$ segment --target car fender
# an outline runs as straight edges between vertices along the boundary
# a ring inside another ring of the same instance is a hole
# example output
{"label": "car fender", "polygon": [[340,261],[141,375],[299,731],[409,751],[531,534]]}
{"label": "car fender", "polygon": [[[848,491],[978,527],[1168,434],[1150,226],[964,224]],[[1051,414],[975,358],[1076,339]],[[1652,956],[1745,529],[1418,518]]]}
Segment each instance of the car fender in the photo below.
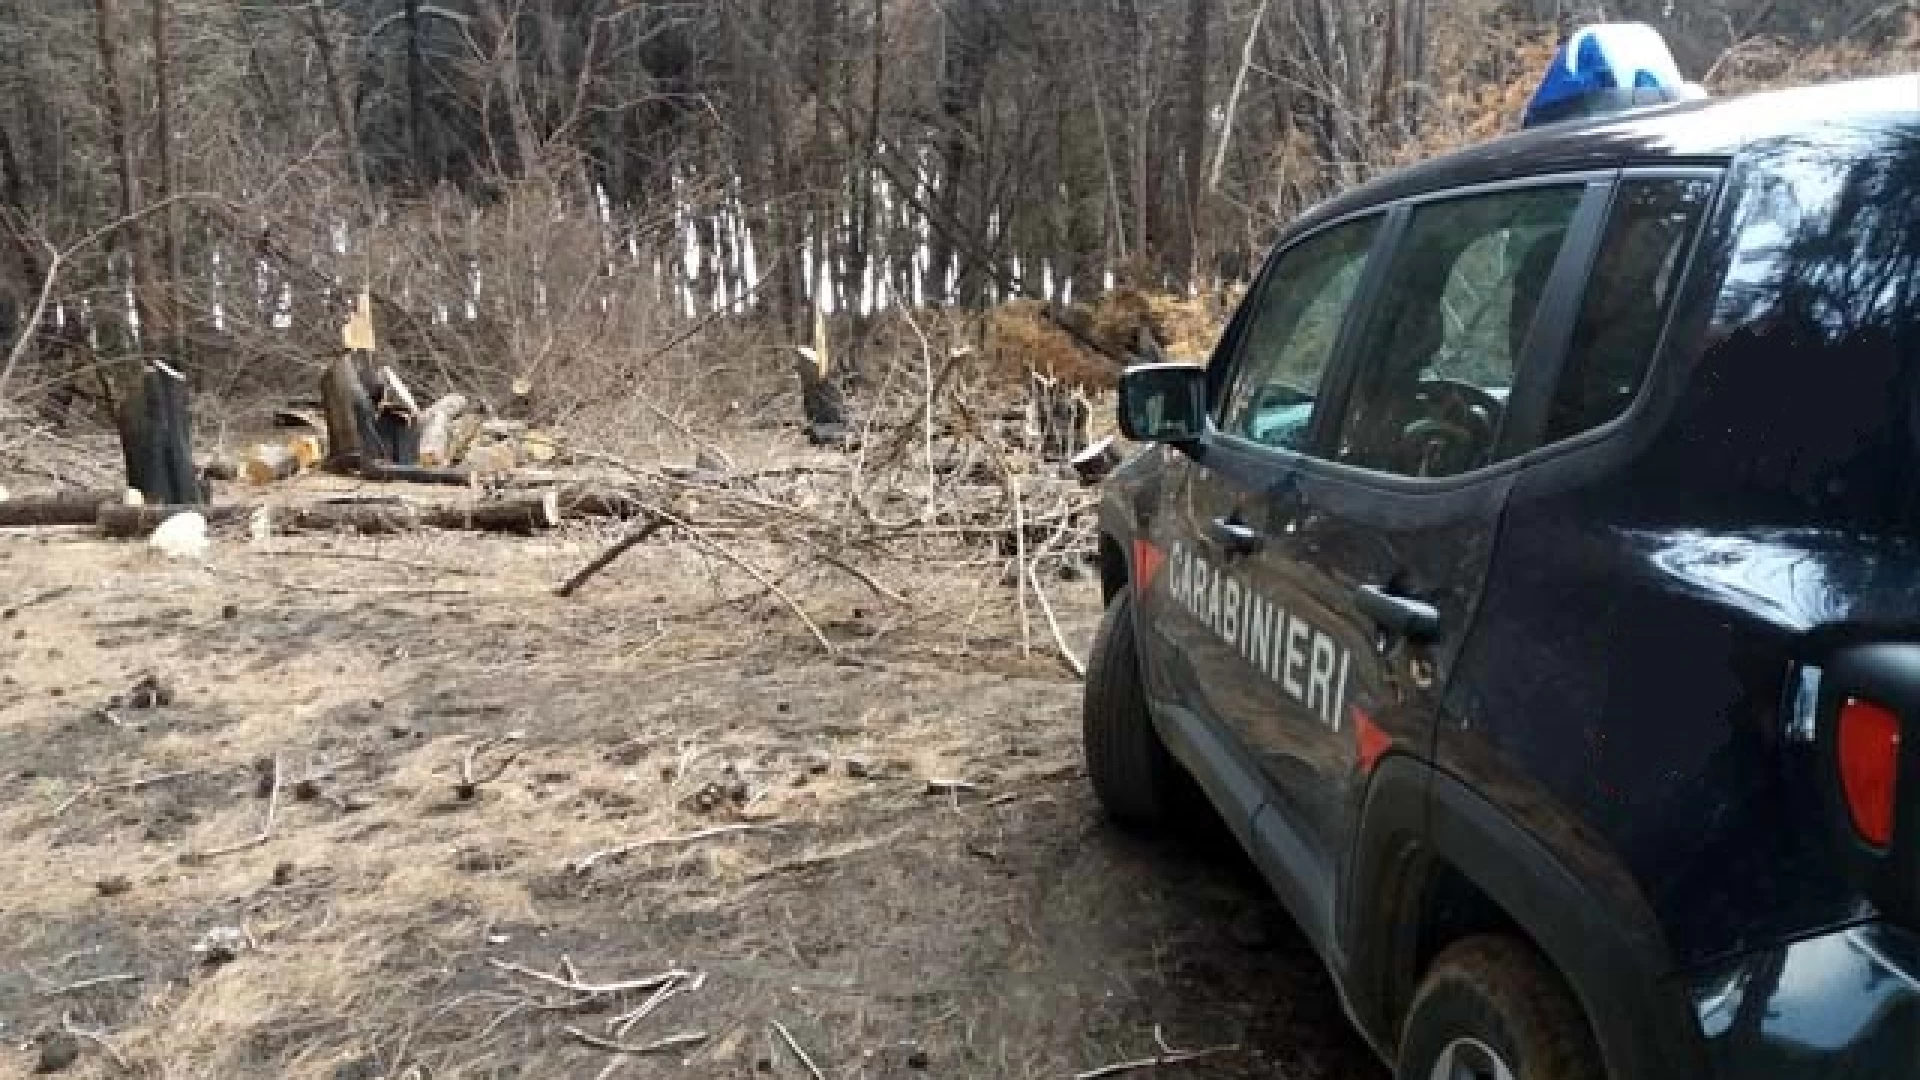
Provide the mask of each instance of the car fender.
{"label": "car fender", "polygon": [[1500,808],[1461,781],[1411,757],[1394,756],[1381,763],[1371,781],[1355,844],[1338,938],[1342,978],[1356,1020],[1377,1046],[1396,1046],[1401,1010],[1419,973],[1409,970],[1423,920],[1421,866],[1431,859],[1450,865],[1503,910],[1568,980],[1592,1025],[1610,1076],[1625,1080],[1692,1079],[1707,1072],[1699,1027],[1674,980],[1670,955],[1651,912],[1598,883],[1610,875],[1579,871]]}

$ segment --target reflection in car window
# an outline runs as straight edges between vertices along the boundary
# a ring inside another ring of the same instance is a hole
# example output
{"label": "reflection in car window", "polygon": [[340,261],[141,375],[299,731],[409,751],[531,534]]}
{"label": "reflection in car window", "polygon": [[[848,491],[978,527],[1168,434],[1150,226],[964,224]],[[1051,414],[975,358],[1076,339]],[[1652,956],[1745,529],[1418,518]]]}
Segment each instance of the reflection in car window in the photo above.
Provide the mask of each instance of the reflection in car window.
{"label": "reflection in car window", "polygon": [[1360,467],[1407,476],[1446,478],[1492,463],[1514,372],[1584,188],[1570,184],[1450,200],[1417,208],[1389,271],[1381,301],[1369,311],[1361,372],[1340,428],[1338,459]]}
{"label": "reflection in car window", "polygon": [[1647,374],[1678,287],[1686,253],[1714,189],[1707,179],[1643,178],[1626,180],[1617,195],[1605,238],[1590,279],[1549,419],[1547,441],[1558,441],[1604,425],[1627,410]]}
{"label": "reflection in car window", "polygon": [[1242,336],[1221,425],[1228,433],[1273,447],[1299,450],[1304,443],[1324,374],[1336,346],[1344,315],[1358,285],[1379,221],[1378,216],[1343,224],[1311,238],[1283,253],[1264,280],[1257,295],[1249,298],[1249,320]]}

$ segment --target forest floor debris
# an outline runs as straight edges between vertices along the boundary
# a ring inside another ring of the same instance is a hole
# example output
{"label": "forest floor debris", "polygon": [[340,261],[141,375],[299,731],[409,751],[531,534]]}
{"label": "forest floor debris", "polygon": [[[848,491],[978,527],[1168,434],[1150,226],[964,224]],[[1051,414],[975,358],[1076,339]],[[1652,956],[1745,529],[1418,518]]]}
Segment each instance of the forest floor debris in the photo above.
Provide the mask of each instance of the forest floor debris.
{"label": "forest floor debris", "polygon": [[[947,479],[930,518],[923,474],[911,499],[854,487],[861,460],[834,453],[730,448],[731,471],[682,479],[665,463],[630,463],[592,478],[633,494],[628,519],[570,517],[532,536],[422,529],[382,535],[252,533],[241,520],[215,526],[206,564],[149,559],[142,546],[84,533],[0,532],[0,726],[0,879],[13,883],[0,897],[0,1076],[53,1067],[74,1076],[652,1076],[847,1076],[1061,1077],[1140,1056],[1140,1033],[1163,1025],[1174,1045],[1236,1048],[1181,1067],[1188,1076],[1377,1077],[1306,944],[1289,930],[1250,950],[1232,928],[1252,918],[1284,922],[1250,871],[1224,850],[1205,857],[1124,836],[1100,821],[1079,771],[1077,683],[1050,643],[1083,656],[1100,610],[1097,576],[1084,563],[1089,491],[1025,474],[1021,537],[1009,537],[1004,485]],[[659,509],[673,519],[567,599],[554,589]],[[390,495],[345,478],[305,474],[281,483],[304,500]],[[1016,582],[1039,594],[1023,627]],[[136,694],[126,688],[150,676],[170,692]]]}

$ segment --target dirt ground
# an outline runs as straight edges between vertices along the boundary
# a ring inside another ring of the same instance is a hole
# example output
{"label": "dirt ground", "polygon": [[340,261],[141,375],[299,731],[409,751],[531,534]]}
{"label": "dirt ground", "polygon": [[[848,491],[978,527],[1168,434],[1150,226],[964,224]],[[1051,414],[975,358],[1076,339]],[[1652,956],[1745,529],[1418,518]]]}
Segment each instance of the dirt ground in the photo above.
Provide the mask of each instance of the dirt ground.
{"label": "dirt ground", "polygon": [[[205,566],[78,534],[0,536],[0,1075],[54,1068],[76,1076],[401,1078],[522,1076],[1059,1077],[1156,1053],[1156,1031],[1174,1049],[1223,1048],[1157,1074],[1199,1077],[1374,1078],[1384,1075],[1347,1025],[1318,962],[1242,861],[1216,843],[1130,838],[1101,821],[1080,768],[1077,684],[1036,612],[1024,646],[1014,591],[968,551],[862,563],[875,587],[819,562],[790,564],[764,537],[727,542],[786,586],[833,645],[829,654],[780,601],[710,549],[665,539],[637,548],[568,600],[552,586],[603,548],[619,526],[572,524],[538,540],[429,533],[386,539],[218,535]],[[1100,606],[1092,579],[1048,582],[1066,639],[1083,655]],[[695,1032],[706,1038],[644,1055],[622,1055],[588,1040],[636,1046]]]}

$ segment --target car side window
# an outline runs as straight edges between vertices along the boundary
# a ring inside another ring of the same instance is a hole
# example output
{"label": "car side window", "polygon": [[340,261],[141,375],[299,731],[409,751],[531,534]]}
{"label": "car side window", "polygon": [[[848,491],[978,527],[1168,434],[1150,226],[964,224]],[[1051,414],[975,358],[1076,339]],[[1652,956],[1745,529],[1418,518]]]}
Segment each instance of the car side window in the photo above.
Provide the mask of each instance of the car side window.
{"label": "car side window", "polygon": [[1471,196],[1417,206],[1388,271],[1383,294],[1368,316],[1358,377],[1340,426],[1335,455],[1344,463],[1376,471],[1412,477],[1449,477],[1492,464],[1515,374],[1549,278],[1585,188],[1568,184]]}
{"label": "car side window", "polygon": [[1621,185],[1589,284],[1549,415],[1547,440],[1560,441],[1606,424],[1627,411],[1647,375],[1676,294],[1691,244],[1716,186],[1706,178],[1630,178]]}
{"label": "car side window", "polygon": [[1303,448],[1322,382],[1337,345],[1345,315],[1357,289],[1380,222],[1378,215],[1332,227],[1283,252],[1248,303],[1254,305],[1241,337],[1220,423],[1226,433],[1267,446],[1297,450]]}

